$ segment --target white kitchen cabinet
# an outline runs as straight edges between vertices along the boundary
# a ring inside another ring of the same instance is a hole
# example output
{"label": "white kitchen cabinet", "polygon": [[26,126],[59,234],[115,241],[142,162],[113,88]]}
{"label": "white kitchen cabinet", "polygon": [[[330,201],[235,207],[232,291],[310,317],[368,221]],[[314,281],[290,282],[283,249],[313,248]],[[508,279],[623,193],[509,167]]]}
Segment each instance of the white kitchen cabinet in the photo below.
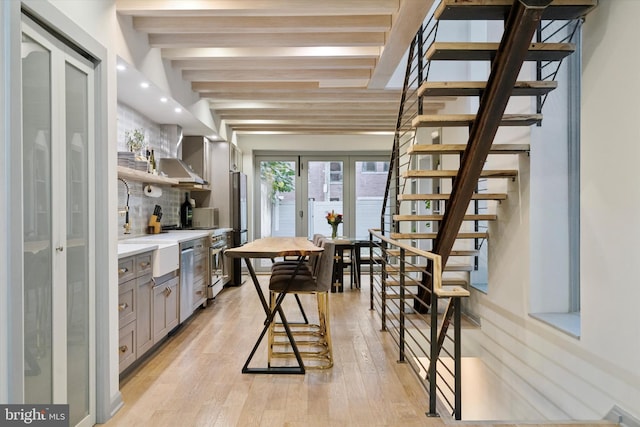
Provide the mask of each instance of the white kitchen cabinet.
{"label": "white kitchen cabinet", "polygon": [[154,344],[163,339],[169,332],[179,324],[179,279],[177,276],[153,287],[153,328]]}
{"label": "white kitchen cabinet", "polygon": [[154,283],[151,274],[146,274],[136,279],[136,296],[137,300],[136,323],[136,348],[137,358],[139,358],[152,348],[154,343],[153,324],[153,320],[152,316],[153,310],[153,291]]}
{"label": "white kitchen cabinet", "polygon": [[152,289],[154,285],[152,278],[152,250],[132,256],[119,259],[118,267],[119,283],[119,301],[118,305],[119,317],[119,333],[120,337],[119,348],[120,362],[119,369],[121,373],[154,346],[153,322],[153,293]]}

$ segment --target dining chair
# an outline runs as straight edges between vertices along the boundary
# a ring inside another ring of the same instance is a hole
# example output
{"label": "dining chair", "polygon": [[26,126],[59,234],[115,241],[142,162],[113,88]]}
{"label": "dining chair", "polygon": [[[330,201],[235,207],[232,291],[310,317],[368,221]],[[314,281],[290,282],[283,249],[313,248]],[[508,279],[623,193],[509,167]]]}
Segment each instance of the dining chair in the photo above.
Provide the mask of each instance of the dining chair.
{"label": "dining chair", "polygon": [[[331,288],[335,250],[335,244],[325,239],[322,246],[324,250],[317,261],[315,270],[312,275],[272,274],[269,284],[271,309],[275,306],[277,297],[281,294],[316,294],[318,317],[318,324],[301,324],[302,328],[294,328],[293,333],[298,347],[307,347],[308,351],[300,351],[302,358],[314,362],[309,365],[305,364],[307,368],[325,369],[333,367],[333,358],[330,327],[329,292]],[[289,346],[288,342],[276,340],[278,336],[283,336],[284,332],[278,328],[279,323],[274,321],[269,328],[268,343],[268,362],[270,367],[273,358],[295,357],[291,350],[277,350],[273,347]]]}

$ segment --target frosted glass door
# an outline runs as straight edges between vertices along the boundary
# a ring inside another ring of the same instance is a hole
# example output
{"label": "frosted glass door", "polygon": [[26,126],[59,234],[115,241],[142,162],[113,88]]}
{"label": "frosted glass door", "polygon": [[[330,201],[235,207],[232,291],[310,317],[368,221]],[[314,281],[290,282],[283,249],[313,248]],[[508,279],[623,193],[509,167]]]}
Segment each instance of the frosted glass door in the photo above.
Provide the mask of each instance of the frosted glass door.
{"label": "frosted glass door", "polygon": [[89,73],[66,61],[65,68],[65,99],[66,173],[67,249],[67,299],[67,400],[70,405],[70,425],[75,425],[81,420],[89,415],[90,406],[91,366],[91,344],[90,335],[92,298],[89,278],[90,254],[88,221],[89,215],[89,197],[88,190],[89,178],[87,172],[90,131],[93,120],[90,116],[90,95],[91,79]]}
{"label": "frosted glass door", "polygon": [[88,168],[92,153],[94,129],[93,69],[90,63],[32,22],[23,22],[22,57],[23,129],[23,176],[24,194],[23,209],[24,229],[24,326],[25,346],[24,394],[26,403],[69,403],[70,426],[94,424],[95,389],[94,310],[94,263],[91,221],[93,217],[91,187],[94,179]]}
{"label": "frosted glass door", "polygon": [[51,125],[52,110],[51,103],[51,52],[29,36],[23,35],[22,45],[23,111],[23,166],[24,204],[23,208],[24,258],[24,307],[25,403],[46,403],[53,401],[52,334],[52,246],[52,179],[51,170],[52,136]]}

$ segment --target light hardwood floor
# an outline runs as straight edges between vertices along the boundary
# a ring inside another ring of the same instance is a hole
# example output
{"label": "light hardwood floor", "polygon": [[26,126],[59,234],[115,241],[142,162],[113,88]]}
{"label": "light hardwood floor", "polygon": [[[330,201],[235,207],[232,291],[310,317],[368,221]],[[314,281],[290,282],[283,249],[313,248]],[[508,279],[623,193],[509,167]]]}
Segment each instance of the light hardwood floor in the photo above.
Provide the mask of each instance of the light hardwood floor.
{"label": "light hardwood floor", "polygon": [[[330,294],[331,322],[335,362],[333,368],[325,371],[309,371],[304,375],[268,375],[242,374],[241,369],[260,332],[264,314],[252,284],[248,280],[243,286],[225,289],[208,308],[200,310],[150,358],[120,382],[125,405],[105,426],[152,426],[156,427],[225,426],[443,426],[443,419],[427,417],[428,396],[407,365],[398,363],[395,344],[388,334],[380,331],[380,320],[376,312],[369,310],[369,293],[365,288],[361,291],[346,289],[344,293]],[[266,366],[266,345],[258,351],[251,366]],[[292,298],[288,298],[287,312],[290,322],[298,318]],[[314,299],[302,299],[309,315],[314,313]]]}

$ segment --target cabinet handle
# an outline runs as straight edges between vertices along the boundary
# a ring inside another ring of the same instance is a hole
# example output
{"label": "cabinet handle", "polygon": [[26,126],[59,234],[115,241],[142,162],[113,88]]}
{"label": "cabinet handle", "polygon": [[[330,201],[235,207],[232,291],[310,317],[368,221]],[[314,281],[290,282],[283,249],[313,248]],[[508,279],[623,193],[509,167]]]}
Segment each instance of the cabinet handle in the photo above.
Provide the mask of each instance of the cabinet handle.
{"label": "cabinet handle", "polygon": [[199,290],[195,292],[197,295],[202,295],[203,293],[203,291],[201,290]]}
{"label": "cabinet handle", "polygon": [[126,303],[121,304],[118,306],[118,310],[121,311],[126,310],[124,309],[128,308],[128,303],[124,302]]}
{"label": "cabinet handle", "polygon": [[118,270],[119,274],[123,274],[128,272],[129,271],[128,268],[124,267]]}
{"label": "cabinet handle", "polygon": [[164,292],[166,297],[168,297],[172,292],[171,288],[167,287],[166,287]]}
{"label": "cabinet handle", "polygon": [[126,345],[124,345],[119,347],[119,351],[122,353],[126,353],[128,350],[128,346]]}
{"label": "cabinet handle", "polygon": [[140,263],[140,267],[143,268],[149,267],[151,264],[151,262],[146,262],[144,263]]}

